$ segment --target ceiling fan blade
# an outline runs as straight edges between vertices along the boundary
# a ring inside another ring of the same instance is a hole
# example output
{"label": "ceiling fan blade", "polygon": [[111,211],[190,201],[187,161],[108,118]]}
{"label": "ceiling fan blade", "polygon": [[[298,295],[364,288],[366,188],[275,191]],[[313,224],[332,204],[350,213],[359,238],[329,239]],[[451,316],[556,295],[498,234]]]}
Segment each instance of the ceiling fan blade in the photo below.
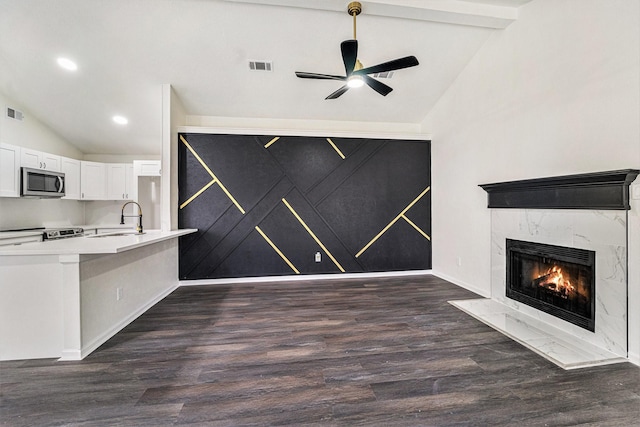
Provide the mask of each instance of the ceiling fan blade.
{"label": "ceiling fan blade", "polygon": [[419,63],[415,56],[409,56],[397,59],[355,71],[353,74],[360,75],[390,71],[406,68],[419,65]]}
{"label": "ceiling fan blade", "polygon": [[348,85],[344,85],[339,89],[334,92],[325,98],[326,99],[335,99],[342,95],[344,93],[349,89],[349,86]]}
{"label": "ceiling fan blade", "polygon": [[358,46],[357,40],[346,40],[341,43],[341,48],[342,56],[345,68],[346,76],[349,76],[354,70],[357,58]]}
{"label": "ceiling fan blade", "polygon": [[385,96],[393,90],[392,88],[367,75],[363,75],[362,77],[366,84],[368,85],[377,92],[382,95]]}
{"label": "ceiling fan blade", "polygon": [[342,76],[331,75],[325,74],[312,73],[304,72],[295,72],[296,76],[300,78],[317,79],[341,80],[343,81],[346,80],[346,77]]}

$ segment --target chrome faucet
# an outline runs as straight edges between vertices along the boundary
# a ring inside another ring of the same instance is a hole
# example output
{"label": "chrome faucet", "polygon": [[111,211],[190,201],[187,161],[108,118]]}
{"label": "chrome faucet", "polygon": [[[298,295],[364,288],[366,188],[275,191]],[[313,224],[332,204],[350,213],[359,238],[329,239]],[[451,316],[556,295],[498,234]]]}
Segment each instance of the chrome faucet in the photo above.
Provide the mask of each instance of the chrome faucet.
{"label": "chrome faucet", "polygon": [[[142,234],[143,232],[142,219],[142,211],[141,206],[136,202],[130,201],[125,203],[122,207],[120,224],[122,225],[125,224],[124,219],[126,217],[138,217],[138,223],[136,227],[138,234]],[[138,215],[124,215],[124,211],[125,207],[129,204],[134,204],[138,206]]]}

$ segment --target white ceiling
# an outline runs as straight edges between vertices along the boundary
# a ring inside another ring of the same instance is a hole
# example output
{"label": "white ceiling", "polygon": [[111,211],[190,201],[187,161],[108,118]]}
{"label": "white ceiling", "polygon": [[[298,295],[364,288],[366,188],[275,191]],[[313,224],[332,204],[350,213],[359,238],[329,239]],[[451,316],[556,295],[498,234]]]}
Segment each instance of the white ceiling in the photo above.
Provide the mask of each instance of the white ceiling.
{"label": "white ceiling", "polygon": [[[352,38],[352,18],[345,12],[348,1],[334,0],[57,0],[0,0],[0,92],[24,106],[28,111],[86,154],[159,154],[161,141],[161,84],[170,83],[190,115],[231,117],[402,123],[419,123],[490,35],[517,19],[517,8],[528,0],[364,0],[362,14],[357,18],[358,58],[367,66],[413,54],[421,61],[419,66],[397,71],[390,80],[381,80],[395,90],[384,98],[368,88],[349,91],[337,100],[323,100],[342,84],[337,81],[297,79],[293,71],[344,74],[339,45],[343,40]],[[251,72],[247,64],[249,60],[273,60],[273,73]],[[56,57],[66,56],[78,62],[78,71],[71,73],[57,67]],[[130,124],[122,127],[110,121],[114,114],[127,116]]]}

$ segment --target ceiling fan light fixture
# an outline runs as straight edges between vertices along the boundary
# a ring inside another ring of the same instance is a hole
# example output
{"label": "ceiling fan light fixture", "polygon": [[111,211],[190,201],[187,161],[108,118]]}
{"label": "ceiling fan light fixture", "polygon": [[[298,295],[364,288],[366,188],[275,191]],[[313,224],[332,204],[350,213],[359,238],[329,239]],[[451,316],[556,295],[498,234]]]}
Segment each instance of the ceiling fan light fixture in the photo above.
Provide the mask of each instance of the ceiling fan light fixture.
{"label": "ceiling fan light fixture", "polygon": [[364,81],[361,75],[351,75],[347,80],[347,85],[351,88],[358,88],[363,86],[364,85]]}

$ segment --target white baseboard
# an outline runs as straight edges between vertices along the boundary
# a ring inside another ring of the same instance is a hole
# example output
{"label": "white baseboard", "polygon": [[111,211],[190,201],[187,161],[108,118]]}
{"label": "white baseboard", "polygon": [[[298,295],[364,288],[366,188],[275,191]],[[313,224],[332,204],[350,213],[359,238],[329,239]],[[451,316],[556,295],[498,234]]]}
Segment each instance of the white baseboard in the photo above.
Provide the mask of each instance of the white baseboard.
{"label": "white baseboard", "polygon": [[272,276],[237,278],[208,279],[188,280],[183,280],[179,282],[179,286],[214,285],[223,284],[246,283],[258,283],[280,281],[278,282],[291,281],[322,280],[337,280],[365,278],[384,277],[412,276],[421,275],[432,275],[431,270],[413,270],[409,271],[380,272],[366,273],[354,273],[332,274],[303,275]]}
{"label": "white baseboard", "polygon": [[61,354],[61,357],[57,360],[60,361],[75,361],[82,360],[82,356],[81,351],[77,350],[63,350]]}
{"label": "white baseboard", "polygon": [[490,292],[482,289],[474,285],[461,281],[460,280],[437,271],[433,271],[432,274],[442,279],[452,283],[458,286],[468,290],[486,298],[490,298],[491,296]]}
{"label": "white baseboard", "polygon": [[629,362],[635,365],[640,366],[640,354],[637,354],[629,352],[628,355]]}
{"label": "white baseboard", "polygon": [[124,319],[83,347],[76,359],[67,359],[63,351],[63,357],[59,360],[81,360],[83,359],[132,322],[153,306],[177,289],[178,285],[173,285],[158,294]]}

